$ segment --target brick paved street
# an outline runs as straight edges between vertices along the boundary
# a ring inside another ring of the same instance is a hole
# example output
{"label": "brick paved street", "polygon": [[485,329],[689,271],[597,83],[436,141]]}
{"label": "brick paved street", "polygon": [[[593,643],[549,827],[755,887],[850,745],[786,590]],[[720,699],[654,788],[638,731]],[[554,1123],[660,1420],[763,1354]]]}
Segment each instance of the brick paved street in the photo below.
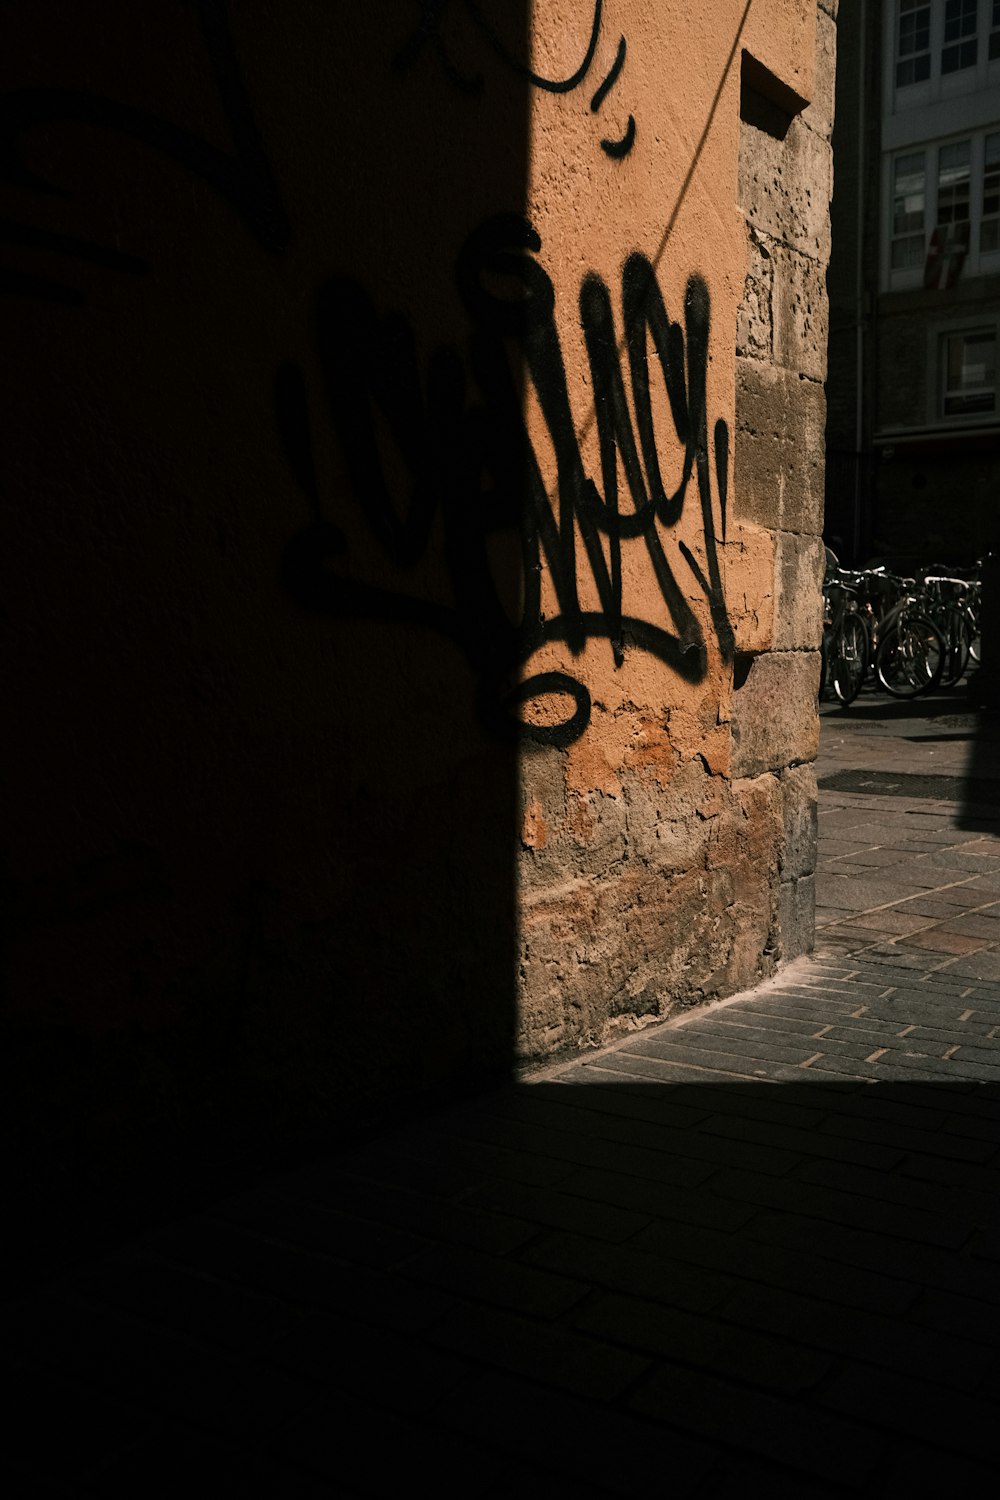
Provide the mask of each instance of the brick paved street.
{"label": "brick paved street", "polygon": [[915,708],[864,696],[850,713],[823,711],[817,949],[760,989],[382,1137],[150,1233],[9,1303],[3,1344],[13,1375],[5,1453],[12,1494],[138,1495],[154,1476],[167,1491],[282,1496],[439,1494],[532,1495],[647,1494],[804,1496],[925,1492],[943,1474],[952,1493],[995,1472],[993,1421],[1000,1389],[1000,879],[999,727],[984,730],[957,695]]}

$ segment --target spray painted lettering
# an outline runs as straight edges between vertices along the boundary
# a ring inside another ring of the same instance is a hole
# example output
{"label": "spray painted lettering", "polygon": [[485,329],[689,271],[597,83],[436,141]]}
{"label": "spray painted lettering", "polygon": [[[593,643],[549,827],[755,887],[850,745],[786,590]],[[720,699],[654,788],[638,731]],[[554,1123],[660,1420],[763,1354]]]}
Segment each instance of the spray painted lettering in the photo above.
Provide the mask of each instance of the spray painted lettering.
{"label": "spray painted lettering", "polygon": [[[707,673],[707,650],[701,625],[678,581],[665,543],[680,521],[692,479],[700,508],[705,567],[679,537],[675,548],[706,599],[721,657],[733,658],[733,636],[723,596],[712,490],[713,460],[721,535],[725,540],[729,442],[728,425],[716,421],[710,456],[706,396],[710,319],[709,291],[698,276],[688,282],[682,326],[669,318],[652,264],[638,252],[627,258],[622,274],[622,310],[634,415],[630,413],[610,294],[602,278],[589,274],[580,290],[580,313],[593,383],[601,470],[600,486],[586,473],[569,398],[551,281],[537,258],[540,238],[524,220],[506,215],[490,219],[468,239],[459,257],[458,280],[473,329],[466,366],[455,350],[439,348],[421,374],[410,327],[399,315],[381,319],[366,292],[349,277],[328,281],[319,299],[319,339],[327,399],[361,515],[391,562],[411,566],[425,553],[437,515],[441,516],[452,604],[413,598],[335,572],[348,547],[346,533],[321,514],[303,376],[297,365],[283,365],[276,380],[277,418],[286,453],[315,517],[286,550],[285,582],[302,606],[335,617],[383,618],[431,627],[458,642],[479,679],[483,712],[501,731],[514,725],[516,706],[546,693],[568,694],[573,711],[558,724],[521,727],[536,740],[565,745],[579,738],[589,722],[591,703],[585,684],[565,672],[544,672],[510,684],[541,646],[559,640],[579,655],[588,639],[606,639],[618,665],[629,646],[651,653],[690,683]],[[662,622],[637,618],[623,608],[622,547],[645,545],[665,610]],[[527,432],[509,350],[519,351],[539,404],[556,457],[556,497],[550,498]],[[496,586],[489,560],[490,537],[514,529],[520,534],[524,589],[522,618],[512,623]],[[663,480],[653,405],[668,413],[680,454],[680,473],[672,489]],[[577,553],[581,541],[601,608],[583,609],[579,595]],[[407,476],[408,493],[393,495],[379,425],[396,446],[391,469]],[[546,616],[542,598],[542,567],[547,567],[559,612]],[[664,389],[654,400],[648,354],[651,343]],[[516,289],[511,297],[490,289],[500,284]]]}
{"label": "spray painted lettering", "polygon": [[[221,0],[194,0],[202,36],[223,111],[231,131],[232,151],[224,150],[178,124],[142,109],[79,88],[32,86],[0,93],[0,180],[45,196],[63,192],[30,169],[23,157],[24,138],[38,128],[55,124],[94,126],[120,134],[172,160],[205,182],[233,207],[256,240],[266,251],[283,251],[290,237],[288,220],[261,141],[236,56],[225,6]],[[26,245],[129,274],[142,274],[150,269],[144,260],[107,245],[98,245],[6,219],[0,220],[0,244]],[[74,286],[42,275],[24,273],[0,264],[0,292],[71,305],[81,304],[84,295]]]}
{"label": "spray painted lettering", "polygon": [[[579,65],[563,77],[555,78],[539,73],[520,57],[504,37],[498,14],[492,22],[487,20],[476,0],[462,0],[462,6],[474,29],[493,54],[520,79],[548,93],[569,93],[585,83],[601,39],[603,0],[594,0],[586,44]],[[394,63],[398,70],[407,69],[428,46],[435,52],[449,80],[461,91],[473,95],[480,94],[484,87],[484,76],[481,71],[468,72],[454,60],[443,26],[450,0],[416,0],[420,16],[416,29],[395,52]],[[618,79],[626,59],[627,45],[625,37],[621,35],[614,61],[590,100],[590,111],[596,115]],[[611,159],[622,159],[630,152],[635,142],[636,128],[634,117],[630,113],[621,138],[602,138],[601,148]]]}

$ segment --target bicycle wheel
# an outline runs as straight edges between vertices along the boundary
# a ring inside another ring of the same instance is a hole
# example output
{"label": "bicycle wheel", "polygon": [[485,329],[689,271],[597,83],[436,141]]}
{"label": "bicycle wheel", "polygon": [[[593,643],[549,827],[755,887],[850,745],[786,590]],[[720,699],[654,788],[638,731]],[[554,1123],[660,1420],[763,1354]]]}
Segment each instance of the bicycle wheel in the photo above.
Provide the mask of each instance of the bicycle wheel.
{"label": "bicycle wheel", "polygon": [[845,707],[852,703],[860,691],[866,675],[870,649],[868,631],[864,619],[856,613],[849,613],[843,617],[831,646],[828,665],[829,679],[838,700]]}
{"label": "bicycle wheel", "polygon": [[825,698],[829,681],[829,672],[828,668],[830,631],[824,628],[821,640],[820,651],[820,659],[819,682],[817,696],[817,704],[822,704]]}
{"label": "bicycle wheel", "polygon": [[980,638],[979,613],[977,609],[969,607],[966,612],[966,621],[970,639],[969,655],[974,664],[980,665]]}
{"label": "bicycle wheel", "polygon": [[968,624],[964,616],[960,611],[954,609],[949,612],[946,628],[944,632],[946,644],[946,658],[940,681],[942,686],[949,687],[957,684],[965,672],[969,660],[971,643]]}
{"label": "bicycle wheel", "polygon": [[900,698],[909,698],[938,686],[943,669],[946,651],[944,639],[935,625],[922,615],[900,618],[881,639],[876,655],[875,669],[878,680],[888,693]]}

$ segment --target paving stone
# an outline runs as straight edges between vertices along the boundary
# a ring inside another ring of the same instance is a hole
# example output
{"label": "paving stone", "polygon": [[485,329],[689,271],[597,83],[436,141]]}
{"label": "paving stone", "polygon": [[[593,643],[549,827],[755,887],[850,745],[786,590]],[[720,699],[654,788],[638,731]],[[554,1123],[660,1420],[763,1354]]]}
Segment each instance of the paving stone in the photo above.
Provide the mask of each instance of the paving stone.
{"label": "paving stone", "polygon": [[24,1319],[15,1347],[37,1367],[72,1375],[95,1389],[232,1439],[246,1439],[273,1428],[305,1404],[314,1393],[314,1386],[258,1359],[232,1355],[200,1339],[195,1328],[171,1329],[86,1302],[52,1298]]}
{"label": "paving stone", "polygon": [[900,901],[908,897],[920,895],[926,888],[915,880],[899,881],[888,881],[845,874],[836,874],[821,867],[817,873],[816,883],[817,903],[824,907],[833,907],[844,911],[861,912]]}
{"label": "paving stone", "polygon": [[760,1335],[707,1315],[695,1315],[634,1297],[608,1295],[591,1302],[576,1315],[575,1325],[601,1337],[616,1340],[659,1356],[693,1366],[695,1370],[732,1376],[760,1389],[792,1396],[815,1387],[831,1369],[830,1357],[777,1336]]}
{"label": "paving stone", "polygon": [[306,1321],[317,1316],[313,1309],[309,1313],[285,1300],[279,1300],[191,1269],[129,1257],[100,1261],[64,1278],[61,1284],[75,1300],[106,1304],[168,1327],[196,1330],[199,1337],[230,1351],[280,1361],[281,1352]]}
{"label": "paving stone", "polygon": [[281,1457],[323,1477],[340,1495],[342,1487],[360,1494],[391,1498],[399,1494],[401,1462],[414,1482],[430,1475],[442,1494],[486,1493],[494,1497],[518,1493],[533,1480],[518,1458],[495,1445],[480,1443],[454,1430],[454,1424],[431,1420],[406,1418],[338,1391],[327,1394],[285,1427],[281,1442]]}
{"label": "paving stone", "polygon": [[870,841],[863,841],[859,839],[850,839],[843,837],[821,835],[818,839],[818,852],[821,858],[825,858],[835,862],[841,856],[855,854],[872,847]]}
{"label": "paving stone", "polygon": [[979,1119],[961,1116],[948,1118],[944,1124],[943,1129],[947,1133],[988,1142],[995,1146],[1000,1146],[1000,1111],[995,1119]]}
{"label": "paving stone", "polygon": [[978,1462],[966,1456],[956,1454],[953,1449],[932,1448],[926,1443],[910,1439],[895,1450],[885,1472],[886,1493],[915,1494],[946,1491],[959,1492],[974,1492],[982,1488],[989,1489],[996,1480],[996,1466],[993,1460]]}
{"label": "paving stone", "polygon": [[[892,1318],[847,1309],[832,1300],[804,1297],[744,1283],[734,1293],[724,1308],[729,1319],[765,1331],[780,1328],[787,1337],[825,1352],[907,1374],[922,1367],[927,1355],[927,1333],[908,1319]],[[985,1345],[949,1334],[935,1342],[934,1379],[957,1390],[975,1391],[994,1364],[992,1351]]]}
{"label": "paving stone", "polygon": [[721,1193],[763,1207],[799,1216],[872,1231],[879,1234],[912,1242],[957,1249],[972,1240],[974,1221],[945,1219],[939,1214],[905,1207],[897,1203],[885,1203],[860,1194],[813,1186],[800,1174],[780,1181],[747,1173],[720,1172],[713,1180],[713,1186]]}
{"label": "paving stone", "polygon": [[612,1291],[626,1292],[690,1312],[706,1312],[720,1305],[730,1292],[734,1283],[732,1277],[697,1267],[689,1262],[674,1260],[631,1247],[601,1245],[580,1236],[550,1235],[540,1238],[525,1254],[530,1262],[561,1274],[588,1280],[593,1286]]}
{"label": "paving stone", "polygon": [[923,976],[931,964],[936,960],[942,963],[951,961],[941,956],[905,949],[894,944],[875,943],[867,947],[864,954],[865,960],[873,966],[878,965],[887,973],[893,969],[902,970],[910,970],[912,977]]}
{"label": "paving stone", "polygon": [[377,1143],[338,1158],[336,1165],[329,1163],[308,1168],[277,1184],[276,1190],[285,1198],[328,1205],[336,1202],[336,1190],[345,1176],[435,1198],[456,1198],[481,1179],[481,1174],[455,1159],[448,1160],[439,1152],[432,1154],[433,1138],[428,1141],[426,1131],[414,1129],[409,1132],[397,1132]]}
{"label": "paving stone", "polygon": [[[572,1486],[591,1484],[603,1492],[633,1496],[648,1488],[650,1475],[661,1472],[669,1454],[670,1485],[682,1494],[694,1493],[695,1486],[705,1485],[717,1464],[717,1448],[710,1432],[704,1441],[677,1430],[668,1413],[653,1413],[651,1422],[620,1410],[490,1373],[470,1382],[452,1396],[441,1415],[455,1428],[486,1443],[500,1445],[527,1461],[538,1464],[558,1477],[570,1476]],[[480,1494],[478,1482],[462,1493]],[[541,1499],[548,1487],[529,1491]],[[499,1493],[521,1494],[517,1486]]]}
{"label": "paving stone", "polygon": [[418,1332],[448,1310],[451,1301],[446,1291],[434,1295],[429,1290],[417,1301],[406,1286],[386,1272],[254,1238],[203,1218],[184,1222],[138,1240],[133,1253],[152,1260],[182,1265],[225,1282],[230,1281],[293,1304],[364,1318],[377,1325],[403,1332]]}
{"label": "paving stone", "polygon": [[19,1466],[32,1487],[15,1488],[9,1493],[32,1495],[46,1483],[74,1485],[99,1471],[132,1442],[161,1430],[163,1424],[155,1409],[145,1408],[132,1392],[124,1399],[97,1387],[85,1376],[81,1382],[69,1378],[65,1370],[49,1370],[16,1362],[7,1347],[3,1364],[7,1396],[4,1400],[4,1463]]}
{"label": "paving stone", "polygon": [[1000,923],[995,916],[984,915],[978,911],[973,911],[966,915],[947,918],[942,925],[942,930],[950,933],[983,938],[992,943],[1000,943]]}
{"label": "paving stone", "polygon": [[875,1473],[886,1444],[861,1421],[834,1421],[828,1413],[807,1408],[677,1364],[663,1365],[632,1395],[630,1406],[654,1419],[668,1419],[690,1433],[720,1440],[728,1446],[770,1458],[778,1453],[788,1468],[860,1490]]}
{"label": "paving stone", "polygon": [[[732,1082],[734,1076],[753,1083],[755,1075],[750,1062],[721,1052],[712,1053],[704,1049],[677,1050],[677,1060],[667,1057],[615,1052],[603,1054],[595,1069],[603,1079],[616,1073],[633,1080],[645,1079],[662,1087],[674,1083],[686,1083],[693,1079],[714,1078],[721,1084]],[[761,1076],[766,1075],[767,1069],[760,1069]]]}
{"label": "paving stone", "polygon": [[690,1184],[702,1181],[711,1169],[706,1164],[677,1158],[633,1146],[628,1150],[619,1142],[582,1137],[567,1131],[547,1130],[513,1120],[507,1121],[486,1116],[469,1115],[463,1122],[462,1130],[473,1137],[497,1144],[510,1145],[573,1165],[618,1171],[659,1181]]}
{"label": "paving stone", "polygon": [[838,871],[845,869],[856,869],[863,873],[872,868],[898,868],[903,862],[897,850],[878,846],[874,846],[838,860],[832,867]]}
{"label": "paving stone", "polygon": [[[862,1142],[886,1146],[896,1151],[943,1157],[950,1160],[985,1162],[992,1155],[990,1138],[978,1139],[965,1138],[933,1127],[934,1121],[928,1122],[932,1128],[911,1125],[888,1116],[878,1119],[872,1114],[853,1118],[840,1114],[824,1122],[824,1130],[837,1135],[848,1136]],[[869,1158],[869,1165],[878,1164]]]}
{"label": "paving stone", "polygon": [[[580,1096],[578,1087],[562,1081],[533,1084],[531,1089],[541,1097],[571,1103],[575,1108],[596,1111],[681,1129],[697,1124],[709,1110],[706,1096],[701,1096],[701,1104],[692,1102],[698,1097],[695,1093],[686,1096],[681,1089],[653,1090],[640,1086],[634,1088],[618,1083],[602,1087],[590,1076],[586,1095]],[[583,1081],[574,1075],[578,1084]]]}
{"label": "paving stone", "polygon": [[762,1243],[790,1252],[822,1255],[831,1261],[897,1278],[908,1288],[931,1288],[977,1296],[993,1305],[1000,1304],[1000,1290],[994,1273],[986,1262],[897,1237],[839,1225],[798,1215],[779,1212],[757,1216],[746,1232]]}
{"label": "paving stone", "polygon": [[684,1097],[703,1101],[707,1116],[729,1115],[739,1119],[767,1122],[805,1130],[813,1129],[821,1122],[829,1101],[817,1100],[812,1090],[807,1094],[804,1088],[792,1096],[789,1089],[776,1090],[763,1086],[710,1086],[693,1084],[680,1087]]}
{"label": "paving stone", "polygon": [[415,1132],[415,1138],[404,1145],[403,1165],[407,1167],[412,1159],[422,1160],[428,1156],[433,1163],[467,1169],[477,1181],[492,1179],[508,1180],[536,1186],[555,1185],[572,1170],[572,1165],[526,1151],[472,1139],[465,1139],[436,1131]]}
{"label": "paving stone", "polygon": [[[640,1354],[620,1346],[623,1340],[608,1342],[565,1327],[551,1327],[511,1313],[479,1305],[460,1307],[436,1324],[431,1333],[435,1345],[473,1361],[577,1395],[610,1402],[629,1390],[651,1366],[651,1361]],[[473,1366],[462,1366],[465,1378]],[[457,1379],[449,1387],[449,1392],[458,1387]]]}
{"label": "paving stone", "polygon": [[844,1415],[862,1421],[876,1413],[880,1425],[919,1440],[931,1432],[940,1446],[965,1458],[971,1457],[995,1462],[995,1436],[991,1428],[994,1409],[991,1403],[964,1392],[951,1392],[936,1382],[891,1374],[860,1365],[854,1365],[836,1378],[822,1394],[823,1405]]}
{"label": "paving stone", "polygon": [[750,1000],[740,1006],[740,1013],[747,1018],[748,1025],[758,1016],[780,1024],[786,1018],[819,1027],[830,1021],[850,1017],[863,1001],[858,992],[837,989],[826,992],[818,988],[810,989],[803,985],[797,990],[782,990],[759,1000]]}
{"label": "paving stone", "polygon": [[[354,1188],[346,1178],[347,1190],[343,1195],[349,1201],[353,1197],[369,1204],[378,1197],[381,1211],[371,1215],[343,1213],[320,1205],[288,1199],[276,1203],[269,1198],[257,1199],[252,1195],[218,1204],[212,1215],[274,1242],[373,1266],[391,1266],[412,1253],[423,1243],[417,1235],[397,1232],[392,1220],[405,1220],[405,1215],[393,1214],[392,1193],[361,1183]],[[426,1220],[434,1212],[430,1202],[420,1199],[421,1213]],[[470,1236],[474,1231],[465,1220],[462,1228]],[[499,1236],[517,1241],[517,1232]]]}
{"label": "paving stone", "polygon": [[[786,1151],[793,1151],[803,1158],[818,1157],[866,1164],[876,1168],[889,1169],[901,1161],[901,1149],[868,1138],[856,1144],[848,1139],[836,1139],[837,1132],[824,1133],[814,1130],[802,1130],[786,1125],[720,1116],[704,1121],[699,1130],[707,1133],[723,1135],[736,1139],[777,1146]],[[728,1176],[724,1170],[712,1179],[713,1188]],[[967,1159],[964,1145],[960,1153]]]}
{"label": "paving stone", "polygon": [[758,1214],[738,1236],[677,1225],[653,1225],[641,1232],[634,1243],[637,1249],[672,1260],[677,1259],[772,1286],[789,1289],[806,1295],[829,1296],[831,1287],[835,1287],[837,1299],[850,1306],[887,1313],[904,1313],[920,1295],[918,1286],[901,1275],[857,1265],[844,1264],[843,1258],[824,1254],[820,1236],[812,1241],[806,1254],[797,1243],[790,1254],[776,1253],[774,1245],[758,1234],[757,1225],[763,1218],[770,1226],[779,1216]]}
{"label": "paving stone", "polygon": [[945,919],[957,916],[968,910],[977,910],[982,904],[982,892],[976,891],[966,884],[958,886],[940,886],[930,891],[907,900],[894,909]]}
{"label": "paving stone", "polygon": [[796,1173],[799,1180],[874,1198],[888,1206],[894,1204],[917,1209],[930,1215],[946,1216],[972,1223],[1000,1223],[1000,1200],[985,1189],[964,1188],[956,1182],[928,1183],[900,1172],[888,1173],[866,1170],[853,1165],[824,1161],[806,1162]]}
{"label": "paving stone", "polygon": [[816,1050],[808,1045],[808,1038],[787,1038],[782,1042],[772,1039],[755,1040],[749,1037],[734,1043],[732,1037],[708,1028],[701,1030],[696,1028],[689,1032],[669,1031],[623,1048],[621,1053],[625,1058],[639,1056],[669,1060],[675,1055],[710,1061],[721,1056],[731,1059],[735,1071],[738,1067],[745,1071],[752,1066],[752,1061],[798,1064]]}
{"label": "paving stone", "polygon": [[709,1190],[689,1189],[609,1172],[583,1170],[563,1184],[566,1192],[643,1211],[651,1217],[729,1230],[738,1229],[752,1215],[752,1211],[718,1198]]}
{"label": "paving stone", "polygon": [[942,1091],[920,1085],[912,1087],[908,1084],[899,1086],[867,1088],[850,1096],[845,1100],[829,1099],[830,1107],[820,1127],[825,1131],[842,1130],[845,1124],[858,1124],[865,1132],[872,1121],[928,1132],[940,1130],[948,1118],[948,1110],[953,1091],[949,1090],[942,1097]]}
{"label": "paving stone", "polygon": [[471,1193],[468,1201],[474,1205],[521,1217],[534,1224],[581,1233],[597,1239],[619,1242],[629,1238],[649,1221],[650,1216],[593,1199],[586,1199],[550,1188],[537,1188],[519,1184],[497,1183]]}
{"label": "paving stone", "polygon": [[1000,1308],[986,1306],[976,1299],[958,1294],[934,1290],[925,1292],[911,1312],[911,1319],[915,1324],[941,1334],[983,1344],[995,1352],[1000,1349]]}
{"label": "paving stone", "polygon": [[555,1318],[566,1312],[587,1294],[588,1287],[581,1281],[547,1272],[514,1260],[446,1247],[433,1247],[415,1256],[405,1265],[404,1272],[409,1279],[447,1290],[450,1294],[538,1317]]}
{"label": "paving stone", "polygon": [[909,979],[894,987],[891,994],[871,1001],[865,1008],[864,1015],[852,1018],[858,1022],[870,1020],[898,1025],[901,1032],[911,1025],[915,1030],[910,1035],[917,1035],[921,1029],[950,1032],[954,1027],[956,1041],[961,1039],[963,1023],[959,1017],[971,1011],[970,1021],[980,1014],[975,1008],[976,1000],[964,996],[962,988],[957,986],[950,990],[925,984],[919,992],[909,988]]}
{"label": "paving stone", "polygon": [[206,1217],[187,1220],[136,1241],[135,1255],[179,1265],[286,1301],[335,1313],[351,1313],[365,1306],[381,1325],[409,1332],[424,1327],[448,1308],[446,1293],[417,1302],[391,1276],[369,1266],[353,1265],[241,1233]]}
{"label": "paving stone", "polygon": [[1000,953],[992,949],[987,949],[981,952],[955,960],[948,965],[949,975],[966,977],[973,979],[988,979],[1000,982]]}
{"label": "paving stone", "polygon": [[842,925],[848,929],[859,928],[887,934],[907,934],[926,929],[931,925],[932,918],[925,915],[913,913],[908,905],[895,908],[863,913],[845,920]]}
{"label": "paving stone", "polygon": [[[297,1486],[294,1475],[282,1472],[283,1465],[258,1444],[247,1447],[222,1441],[196,1429],[171,1422],[141,1436],[107,1463],[92,1480],[86,1493],[108,1500],[124,1500],[150,1491],[152,1475],[161,1493],[183,1493],[191,1487],[192,1475],[196,1475],[202,1492],[228,1497],[264,1492],[304,1498],[310,1491]],[[297,1477],[308,1482],[308,1476],[302,1475]],[[311,1492],[319,1500],[317,1490]]]}
{"label": "paving stone", "polygon": [[728,1007],[714,1015],[705,1017],[704,1021],[691,1020],[684,1024],[683,1039],[723,1038],[740,1046],[757,1044],[766,1051],[778,1041],[813,1037],[818,1026],[815,1017],[801,1018],[790,1014],[784,1007],[776,1005],[769,1011],[763,1008],[751,1011],[741,1005]]}
{"label": "paving stone", "polygon": [[[572,1067],[565,1076],[585,1085],[599,1079],[605,1087],[614,1078],[619,1079],[623,1086],[636,1087],[643,1083],[660,1086],[673,1085],[682,1087],[694,1080],[720,1086],[731,1084],[734,1080],[725,1058],[721,1058],[721,1065],[713,1066],[708,1063],[646,1058],[635,1055],[624,1057],[615,1050],[602,1052],[586,1063]],[[741,1072],[739,1081],[750,1083],[755,1082],[755,1075]]]}
{"label": "paving stone", "polygon": [[996,1262],[1000,1261],[1000,1229],[996,1225],[979,1231],[972,1241],[970,1248],[972,1254]]}
{"label": "paving stone", "polygon": [[987,947],[987,940],[955,933],[946,927],[939,926],[926,929],[898,939],[901,946],[919,948],[943,953],[960,954],[970,954]]}
{"label": "paving stone", "polygon": [[919,1025],[913,1023],[901,1029],[906,1033],[906,1040],[915,1045],[922,1043],[939,1045],[943,1047],[968,1044],[985,1047],[989,1038],[996,1032],[998,1023],[991,1016],[977,1021],[975,1011],[970,1017],[967,1007],[948,1024],[942,1017],[942,1024],[937,1026]]}

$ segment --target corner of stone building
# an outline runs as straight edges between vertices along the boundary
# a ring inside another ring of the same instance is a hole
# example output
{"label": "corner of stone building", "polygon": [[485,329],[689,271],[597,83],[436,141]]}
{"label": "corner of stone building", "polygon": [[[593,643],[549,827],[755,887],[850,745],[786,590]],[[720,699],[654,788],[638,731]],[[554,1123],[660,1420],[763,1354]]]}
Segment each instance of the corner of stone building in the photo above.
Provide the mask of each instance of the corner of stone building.
{"label": "corner of stone building", "polygon": [[741,109],[738,200],[746,251],[743,295],[736,310],[733,469],[728,527],[718,546],[735,659],[715,667],[706,692],[683,687],[665,709],[648,700],[611,713],[595,702],[592,729],[567,751],[530,746],[524,753],[518,879],[521,920],[518,1061],[529,1068],[562,1053],[588,1049],[759,982],[813,946],[819,653],[820,649],[828,258],[836,6],[821,0],[816,9],[816,59],[811,104],[777,124],[768,110]]}
{"label": "corner of stone building", "polygon": [[813,763],[818,750],[817,694],[821,632],[826,355],[830,321],[826,277],[829,260],[837,0],[817,0],[814,93],[803,112],[783,122],[745,100],[740,129],[739,203],[746,233],[747,273],[738,324],[734,509],[738,532],[753,533],[758,551],[772,554],[772,636],[764,648],[750,646],[738,665],[732,708],[733,772],[751,778],[776,774],[781,788],[783,827],[779,867],[777,925],[771,949],[782,962],[811,950],[814,940],[816,836],[816,783]]}

